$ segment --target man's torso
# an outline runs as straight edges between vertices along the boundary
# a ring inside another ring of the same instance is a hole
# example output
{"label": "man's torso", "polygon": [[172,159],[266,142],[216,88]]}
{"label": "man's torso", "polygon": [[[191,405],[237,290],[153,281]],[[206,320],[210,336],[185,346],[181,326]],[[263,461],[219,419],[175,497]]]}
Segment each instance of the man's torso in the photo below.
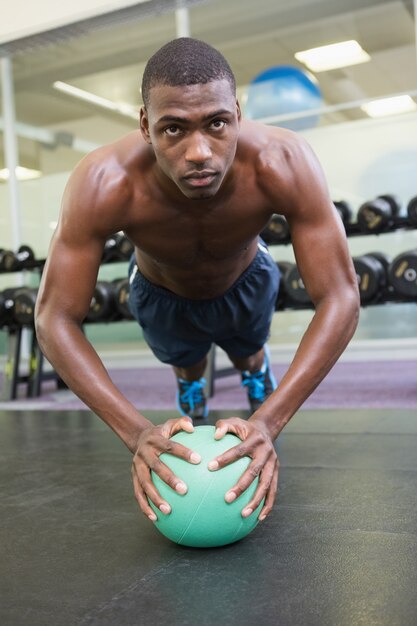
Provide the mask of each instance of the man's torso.
{"label": "man's torso", "polygon": [[[262,169],[259,165],[259,151],[252,136],[242,138],[243,148],[238,148],[232,179],[221,193],[208,200],[173,199],[158,188],[153,171],[155,166],[148,146],[141,146],[140,138],[134,133],[115,144],[116,158],[120,162],[130,189],[129,197],[120,216],[120,227],[135,245],[137,263],[144,276],[152,282],[184,297],[199,299],[216,297],[228,289],[248,267],[256,254],[258,236],[274,212],[281,212],[271,202],[262,180]],[[261,137],[259,141],[261,148],[265,139]]]}

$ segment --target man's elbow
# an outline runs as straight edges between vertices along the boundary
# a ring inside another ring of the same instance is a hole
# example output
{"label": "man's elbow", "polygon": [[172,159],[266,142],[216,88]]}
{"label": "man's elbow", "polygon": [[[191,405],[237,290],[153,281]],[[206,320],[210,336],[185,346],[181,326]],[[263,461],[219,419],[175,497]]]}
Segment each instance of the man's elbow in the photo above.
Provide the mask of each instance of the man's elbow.
{"label": "man's elbow", "polygon": [[39,346],[45,355],[49,338],[49,332],[51,332],[51,324],[48,323],[48,317],[46,311],[35,308],[35,314],[34,321],[36,337]]}
{"label": "man's elbow", "polygon": [[48,302],[42,301],[38,298],[35,308],[34,317],[34,324],[37,341],[39,346],[44,354],[48,358],[47,352],[49,347],[53,344],[54,338],[57,338],[58,334],[57,327],[57,315],[50,306]]}
{"label": "man's elbow", "polygon": [[353,285],[349,285],[344,294],[343,299],[343,306],[351,323],[352,335],[357,327],[359,321],[360,313],[360,306],[361,306],[359,290],[357,284]]}

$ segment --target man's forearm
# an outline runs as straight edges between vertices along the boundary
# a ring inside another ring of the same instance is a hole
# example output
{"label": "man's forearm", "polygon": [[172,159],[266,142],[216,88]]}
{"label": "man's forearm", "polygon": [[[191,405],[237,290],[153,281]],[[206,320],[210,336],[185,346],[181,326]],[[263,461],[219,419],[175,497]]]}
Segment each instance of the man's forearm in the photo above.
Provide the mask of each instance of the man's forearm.
{"label": "man's forearm", "polygon": [[100,359],[92,346],[85,337],[78,325],[70,321],[52,320],[43,320],[38,319],[36,328],[38,341],[42,351],[60,376],[72,391],[117,434],[132,452],[136,452],[136,443],[142,431],[151,424],[123,395],[113,383]]}
{"label": "man's forearm", "polygon": [[357,299],[353,293],[351,298],[344,299],[343,306],[334,301],[324,302],[317,307],[315,314],[301,341],[293,360],[277,389],[250,419],[262,421],[266,424],[271,435],[275,439],[294,414],[329,372],[345,349],[353,335],[357,326],[359,310]]}

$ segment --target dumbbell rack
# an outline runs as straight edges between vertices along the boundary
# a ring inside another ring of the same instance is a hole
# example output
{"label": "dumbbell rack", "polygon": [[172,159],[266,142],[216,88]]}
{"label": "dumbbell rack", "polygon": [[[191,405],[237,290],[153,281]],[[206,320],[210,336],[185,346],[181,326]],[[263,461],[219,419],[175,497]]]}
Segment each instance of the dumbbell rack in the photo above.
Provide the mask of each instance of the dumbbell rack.
{"label": "dumbbell rack", "polygon": [[[33,321],[27,321],[19,323],[11,321],[0,328],[7,331],[7,339],[6,362],[4,374],[4,383],[0,393],[0,400],[8,401],[17,399],[19,384],[26,384],[26,398],[40,397],[42,383],[49,380],[55,381],[58,389],[66,387],[65,383],[54,370],[45,372],[44,367],[45,359],[38,343]],[[126,262],[133,249],[126,237],[116,234],[108,238],[104,251],[101,265],[123,261]],[[22,267],[14,269],[0,269],[0,275],[10,274],[25,271],[37,271],[41,276],[46,259],[28,259]],[[22,356],[22,339],[24,330],[29,333],[30,352],[26,374],[21,372]],[[121,319],[120,315],[115,319],[99,320],[109,322]],[[93,323],[97,320],[86,318],[85,323]]]}
{"label": "dumbbell rack", "polygon": [[[417,229],[417,224],[408,217],[396,216],[392,217],[389,225],[384,229],[376,233],[368,232],[364,232],[360,227],[358,223],[351,222],[343,223],[347,237],[365,236],[373,234],[381,235],[400,230],[406,231]],[[212,346],[208,359],[205,375],[207,391],[210,397],[214,396],[215,390],[215,380],[238,372],[234,367],[227,367],[219,369],[215,368],[216,358],[216,346]],[[361,307],[364,308],[368,306],[384,304],[395,304],[408,303],[416,301],[396,293],[392,286],[387,284],[378,294],[374,299],[368,302],[361,302]],[[279,242],[267,241],[269,247],[285,246],[291,243],[291,238],[283,223],[278,220],[275,230],[282,239]],[[313,306],[312,302],[301,303],[289,300],[280,303],[277,307],[275,311],[294,310],[311,310]]]}
{"label": "dumbbell rack", "polygon": [[28,364],[28,371],[25,375],[20,372],[22,349],[22,338],[24,327],[8,327],[6,364],[4,374],[4,383],[0,395],[0,399],[4,401],[14,400],[17,398],[18,384],[25,383],[27,387],[26,398],[40,397],[41,393],[41,383],[48,380],[53,380],[57,383],[57,388],[65,388],[66,385],[55,371],[44,372],[44,357],[37,341],[35,330],[31,328],[28,329],[31,334],[30,341],[30,354]]}
{"label": "dumbbell rack", "polygon": [[[20,383],[27,384],[27,397],[40,397],[42,381],[54,379],[58,388],[67,387],[55,371],[44,372],[44,358],[37,341],[35,330],[33,324],[26,325],[11,324],[7,326],[7,350],[4,385],[0,393],[0,400],[13,400],[17,398],[17,390]],[[216,346],[213,345],[208,357],[208,362],[205,373],[208,394],[213,397],[215,390],[215,379],[238,373],[234,367],[216,369]],[[402,298],[388,286],[381,290],[376,300],[365,303],[361,302],[362,307],[375,304],[410,302],[410,299]],[[22,345],[22,336],[24,327],[30,334],[30,351],[28,372],[23,374],[20,372]],[[377,235],[398,230],[409,230],[417,228],[417,224],[410,223],[406,217],[395,216],[388,227]],[[277,311],[288,310],[303,310],[312,309],[312,303],[301,303],[289,300],[282,305],[277,306]],[[366,233],[361,230],[358,224],[349,222],[344,225],[347,237],[356,236],[364,236],[371,233]],[[23,269],[30,271],[37,271],[41,274],[46,260],[28,260]],[[117,254],[113,257],[108,256],[102,260],[102,264],[112,263],[120,259]],[[269,243],[270,247],[290,244],[290,237],[286,237],[285,241],[277,243]],[[1,274],[18,272],[23,270],[17,270],[0,271]],[[111,254],[114,247],[112,240],[108,249]],[[108,318],[107,323],[113,320]]]}
{"label": "dumbbell rack", "polygon": [[[37,340],[35,331],[33,327],[11,324],[5,327],[7,330],[7,340],[6,363],[4,371],[4,382],[0,395],[0,399],[4,401],[13,400],[17,398],[18,384],[26,384],[26,397],[38,397],[41,392],[41,385],[43,381],[50,380],[56,381],[58,388],[63,388],[65,384],[55,371],[48,372],[44,372],[44,357],[39,347]],[[27,373],[21,373],[22,351],[22,339],[25,328],[30,334],[30,349]],[[46,260],[32,260],[25,264],[24,270],[41,272]],[[2,275],[23,271],[20,269],[0,272]]]}

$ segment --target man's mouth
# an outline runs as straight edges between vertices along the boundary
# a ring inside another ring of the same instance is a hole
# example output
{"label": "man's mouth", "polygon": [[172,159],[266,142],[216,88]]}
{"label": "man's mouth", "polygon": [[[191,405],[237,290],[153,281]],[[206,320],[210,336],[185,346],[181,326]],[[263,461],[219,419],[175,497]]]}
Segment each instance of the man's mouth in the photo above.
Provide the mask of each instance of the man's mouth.
{"label": "man's mouth", "polygon": [[195,187],[203,187],[212,184],[217,175],[217,172],[210,170],[202,170],[204,171],[192,172],[183,177],[188,185]]}

